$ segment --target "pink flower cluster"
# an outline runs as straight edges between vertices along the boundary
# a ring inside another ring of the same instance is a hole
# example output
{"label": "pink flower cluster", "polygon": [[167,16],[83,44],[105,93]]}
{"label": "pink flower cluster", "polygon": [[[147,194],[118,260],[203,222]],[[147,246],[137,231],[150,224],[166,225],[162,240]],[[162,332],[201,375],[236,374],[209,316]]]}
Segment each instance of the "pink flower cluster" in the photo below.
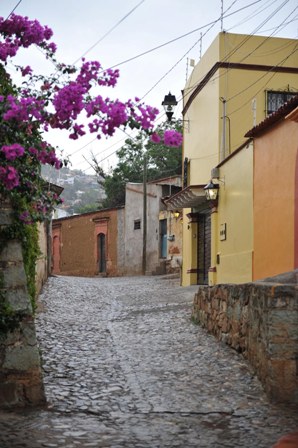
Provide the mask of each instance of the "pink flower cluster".
{"label": "pink flower cluster", "polygon": [[6,159],[11,161],[17,159],[15,158],[23,156],[25,151],[23,146],[22,146],[19,144],[16,143],[11,145],[6,145],[2,146],[1,151],[4,155]]}
{"label": "pink flower cluster", "polygon": [[27,210],[23,211],[23,212],[19,214],[19,218],[23,223],[28,225],[33,223],[33,221],[31,215],[28,210]]}
{"label": "pink flower cluster", "polygon": [[182,134],[178,132],[175,130],[166,130],[164,133],[164,143],[166,146],[177,147],[181,146],[183,139]]}
{"label": "pink flower cluster", "polygon": [[44,100],[38,100],[33,97],[27,97],[18,99],[12,95],[8,95],[6,107],[7,109],[2,118],[7,121],[12,120],[16,120],[20,122],[24,122],[29,121],[33,118],[37,120],[42,120],[43,119],[41,111],[44,109]]}
{"label": "pink flower cluster", "polygon": [[75,120],[84,108],[84,96],[87,92],[86,88],[78,83],[72,82],[59,90],[54,97],[53,101],[53,105],[56,111],[55,118],[56,119],[55,126],[61,128],[65,127],[62,123],[67,122],[71,119]]}
{"label": "pink flower cluster", "polygon": [[51,29],[46,26],[43,27],[37,20],[30,20],[26,17],[13,14],[7,19],[0,17],[0,35],[2,39],[0,42],[0,60],[5,62],[9,57],[13,57],[17,54],[18,50],[22,47],[26,48],[33,44],[35,44],[43,48],[50,53],[54,53],[56,49],[55,44],[46,42],[52,37],[53,33]]}
{"label": "pink flower cluster", "polygon": [[17,171],[14,167],[10,166],[6,166],[4,167],[0,166],[0,180],[8,190],[12,190],[19,185],[19,175]]}
{"label": "pink flower cluster", "polygon": [[42,142],[39,150],[33,147],[29,147],[28,149],[28,153],[32,156],[36,158],[40,163],[44,164],[48,164],[55,167],[56,169],[60,169],[62,167],[62,163],[60,159],[56,156],[55,150],[50,147],[46,142]]}
{"label": "pink flower cluster", "polygon": [[139,116],[137,113],[133,112],[133,116],[138,123],[140,124],[143,129],[147,130],[152,128],[154,124],[154,121],[159,111],[155,108],[148,105],[138,104],[137,103],[137,108],[140,113]]}
{"label": "pink flower cluster", "polygon": [[[97,93],[99,87],[116,87],[120,71],[111,69],[103,70],[99,61],[83,61],[80,70],[64,64],[56,65],[58,72],[51,77],[34,76],[30,66],[20,67],[22,75],[31,77],[25,88],[15,88],[16,95],[0,95],[0,130],[10,144],[0,146],[0,191],[11,190],[18,186],[17,191],[29,205],[31,211],[23,210],[19,218],[28,224],[34,216],[41,216],[49,211],[52,204],[60,200],[52,196],[46,196],[40,182],[40,164],[49,164],[59,169],[62,165],[53,148],[41,140],[41,132],[49,127],[68,130],[70,139],[77,139],[86,133],[85,126],[78,121],[83,114],[87,115],[89,132],[96,133],[99,139],[102,135],[112,136],[119,127],[141,128],[148,133],[152,132],[158,109],[144,104],[138,98],[124,102],[103,97]],[[40,25],[38,21],[13,14],[7,19],[0,17],[0,61],[6,62],[9,57],[15,56],[21,47],[26,48],[34,44],[45,50],[47,57],[54,59],[56,45],[49,41],[53,34],[50,28]],[[181,146],[182,135],[172,130],[167,130],[164,134],[164,143],[169,146]],[[157,142],[160,137],[153,133],[152,140]],[[95,87],[96,97],[90,90]]]}
{"label": "pink flower cluster", "polygon": [[[101,114],[100,118],[96,118],[88,124],[90,133],[99,132],[105,135],[112,136],[117,128],[118,128],[122,125],[125,125],[128,119],[127,106],[126,104],[119,101],[120,100],[110,101],[108,98],[104,101],[100,95],[95,100],[90,103],[86,108],[87,116],[89,116],[100,113]],[[97,137],[100,138],[100,133]]]}
{"label": "pink flower cluster", "polygon": [[[183,139],[183,137],[181,133],[175,130],[166,130],[164,133],[163,138],[163,142],[166,146],[175,147],[180,147],[182,143]],[[151,136],[151,141],[155,143],[160,143],[162,139],[160,135],[158,133],[154,132]]]}

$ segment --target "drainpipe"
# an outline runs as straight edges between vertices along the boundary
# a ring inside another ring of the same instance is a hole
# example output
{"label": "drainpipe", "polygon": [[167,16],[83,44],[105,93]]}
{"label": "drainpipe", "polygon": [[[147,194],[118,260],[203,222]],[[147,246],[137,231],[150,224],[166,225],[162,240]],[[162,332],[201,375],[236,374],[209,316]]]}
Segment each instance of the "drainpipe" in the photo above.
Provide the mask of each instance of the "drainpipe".
{"label": "drainpipe", "polygon": [[146,261],[147,243],[147,157],[145,152],[144,157],[143,178],[143,243],[142,264],[142,270],[144,276],[146,273],[146,269],[147,265]]}
{"label": "drainpipe", "polygon": [[220,97],[221,102],[222,100],[223,108],[223,114],[222,118],[223,120],[222,139],[220,155],[220,162],[225,159],[226,153],[226,112],[226,100],[224,97]]}

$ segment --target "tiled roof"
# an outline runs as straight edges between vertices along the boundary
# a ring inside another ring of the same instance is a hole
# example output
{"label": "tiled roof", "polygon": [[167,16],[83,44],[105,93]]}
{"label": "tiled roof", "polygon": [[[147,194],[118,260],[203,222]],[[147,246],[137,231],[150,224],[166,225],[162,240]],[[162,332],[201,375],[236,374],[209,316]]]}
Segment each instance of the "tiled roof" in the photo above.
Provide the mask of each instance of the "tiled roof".
{"label": "tiled roof", "polygon": [[258,136],[270,128],[277,123],[284,119],[284,117],[294,110],[298,105],[298,92],[297,95],[292,98],[282,106],[275,112],[271,114],[265,119],[246,133],[244,137],[254,137]]}

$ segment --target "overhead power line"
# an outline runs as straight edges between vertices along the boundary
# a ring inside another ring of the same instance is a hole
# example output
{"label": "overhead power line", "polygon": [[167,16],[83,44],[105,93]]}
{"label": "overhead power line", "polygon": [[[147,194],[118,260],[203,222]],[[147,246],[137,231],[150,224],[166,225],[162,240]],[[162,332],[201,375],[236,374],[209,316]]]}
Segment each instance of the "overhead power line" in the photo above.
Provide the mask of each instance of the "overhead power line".
{"label": "overhead power line", "polygon": [[144,0],[142,0],[132,9],[123,17],[111,28],[99,39],[81,55],[73,64],[74,65],[78,62],[94,48],[106,37],[116,28],[130,15],[143,3],[146,1]]}
{"label": "overhead power line", "polygon": [[[164,47],[183,38],[188,36],[194,33],[210,26],[218,22],[221,19],[217,19],[215,20],[195,29],[189,32],[179,36],[173,39],[155,47],[139,54],[126,60],[109,67],[111,69],[132,61],[152,52]],[[225,18],[229,17],[262,1],[263,0],[257,0],[231,13],[224,16],[224,18]]]}
{"label": "overhead power line", "polygon": [[[244,37],[244,39],[223,58],[222,62],[226,62],[229,61],[230,57],[236,53],[239,49],[255,35],[260,28],[282,9],[289,0],[286,0],[280,5],[255,28],[252,33]],[[184,93],[191,94],[189,93],[193,92],[200,83],[204,77],[203,77],[190,87],[185,89]],[[268,36],[264,41],[253,50],[250,54],[251,54],[258,48],[264,44],[268,40]],[[228,68],[225,72],[212,79],[218,79],[225,75],[230,69]],[[248,57],[247,53],[241,60],[240,62],[242,62]],[[283,23],[274,28],[274,30],[280,28]],[[296,8],[290,13],[290,15],[294,12]],[[288,16],[285,20],[287,20]]]}
{"label": "overhead power line", "polygon": [[[298,51],[298,44],[296,44],[294,48],[284,59],[280,61],[274,66],[269,69],[266,73],[262,75],[255,81],[246,87],[246,88],[229,98],[228,99],[227,101],[230,101],[236,97],[242,94],[248,90],[254,85],[258,83],[258,82],[269,74],[273,72],[273,73],[269,80],[263,85],[261,89],[256,92],[254,92],[254,96],[262,90],[264,89],[264,88],[273,77],[278,73],[273,70],[276,68],[281,66],[294,54]],[[251,97],[247,102],[243,104],[238,108],[229,113],[229,115],[231,115],[238,111],[243,107],[249,102],[253,99]]]}
{"label": "overhead power line", "polygon": [[[217,23],[222,20],[223,15],[221,15],[218,19],[213,22],[203,35],[201,35],[199,39],[190,47],[186,53],[184,53],[182,57],[164,74],[141,98],[143,100],[160,82],[178,65],[189,53],[202,39],[216,24]],[[231,9],[233,5],[238,1],[234,0],[232,4],[229,7],[223,14],[224,14]]]}
{"label": "overhead power line", "polygon": [[[251,35],[247,37],[242,41],[241,40],[240,44],[236,47],[239,48],[244,45],[245,42],[250,38],[266,23],[275,15],[281,10],[286,3],[288,3],[288,0],[285,0],[282,4],[277,7],[268,17],[257,26]],[[295,8],[283,21],[278,26],[274,28],[274,30],[278,30],[285,22],[289,17],[297,8]],[[99,163],[100,163],[110,157],[117,152],[118,149],[117,149],[102,159]],[[225,59],[229,60],[228,59],[233,53],[233,51],[226,55]],[[100,152],[96,154],[96,156],[103,153],[105,151],[100,151]],[[214,21],[211,23],[213,24],[217,23],[219,19],[218,19]],[[196,84],[189,90],[193,90],[197,85],[197,82]],[[260,45],[259,45],[252,51],[254,51],[260,47]],[[233,6],[235,2],[229,7],[229,9]],[[182,96],[178,101],[180,102],[182,100]],[[144,98],[149,92],[142,97]],[[275,3],[275,1],[270,4],[271,5]],[[121,143],[124,139],[119,142],[116,143]],[[205,35],[208,31],[208,29],[205,33]],[[245,58],[245,56],[242,60],[242,62]],[[155,87],[154,85],[153,87],[150,91]],[[237,95],[241,93],[236,94]],[[211,27],[213,26],[212,24]],[[158,119],[160,118],[159,116]],[[108,147],[107,150],[109,149]]]}
{"label": "overhead power line", "polygon": [[7,17],[6,20],[10,19],[9,18],[14,12],[20,4],[22,1],[23,0],[19,0],[17,4],[10,13]]}

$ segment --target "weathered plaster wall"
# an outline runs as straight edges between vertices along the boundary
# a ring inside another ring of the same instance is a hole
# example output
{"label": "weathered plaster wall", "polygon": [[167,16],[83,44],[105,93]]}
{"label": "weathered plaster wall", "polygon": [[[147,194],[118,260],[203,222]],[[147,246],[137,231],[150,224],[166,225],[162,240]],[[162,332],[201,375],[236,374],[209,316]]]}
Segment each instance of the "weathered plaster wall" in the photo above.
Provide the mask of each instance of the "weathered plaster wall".
{"label": "weathered plaster wall", "polygon": [[[143,184],[137,183],[128,183],[126,187],[125,222],[125,267],[126,275],[142,275],[143,224]],[[160,199],[162,195],[162,187],[159,185],[147,183],[147,229],[146,262],[146,272],[151,273],[156,270],[159,263],[159,221],[158,219],[160,207]],[[134,221],[140,221],[140,228],[135,229]]]}
{"label": "weathered plaster wall", "polygon": [[236,285],[229,284],[210,287],[199,287],[194,299],[192,318],[206,328],[219,339],[243,354],[250,361],[269,396],[277,401],[281,401],[298,403],[298,270],[287,274],[268,279],[266,281]]}
{"label": "weathered plaster wall", "polygon": [[[6,302],[13,311],[21,312],[22,316],[19,328],[6,334],[4,333],[0,334],[0,408],[19,406],[23,406],[43,403],[45,400],[41,371],[39,353],[36,338],[34,321],[29,296],[27,292],[27,285],[20,242],[14,240],[9,241],[0,241],[0,273],[1,277],[0,296],[3,295]],[[9,203],[0,200],[0,228],[11,224],[11,211]]]}

